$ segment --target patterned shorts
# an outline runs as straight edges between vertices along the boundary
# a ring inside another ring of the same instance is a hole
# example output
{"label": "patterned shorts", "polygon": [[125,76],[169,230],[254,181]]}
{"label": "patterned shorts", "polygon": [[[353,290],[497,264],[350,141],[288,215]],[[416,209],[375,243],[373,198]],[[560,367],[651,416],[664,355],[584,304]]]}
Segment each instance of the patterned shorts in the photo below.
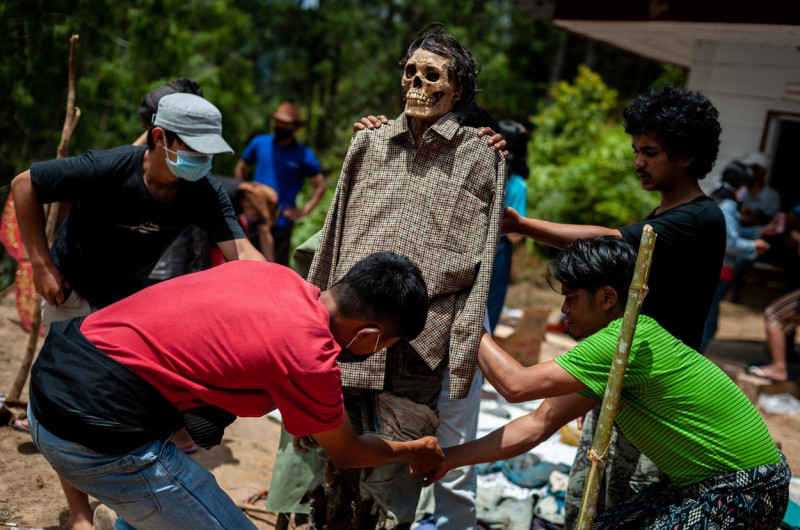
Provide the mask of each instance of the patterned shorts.
{"label": "patterned shorts", "polygon": [[781,332],[787,334],[798,327],[800,323],[800,288],[787,294],[773,302],[765,309],[765,319],[780,328]]}
{"label": "patterned shorts", "polygon": [[791,472],[781,452],[781,460],[778,464],[767,465],[716,476],[688,486],[677,486],[666,480],[650,487],[621,504],[599,515],[593,524],[593,529],[622,529],[675,530],[724,529],[771,530],[779,527],[788,505]]}

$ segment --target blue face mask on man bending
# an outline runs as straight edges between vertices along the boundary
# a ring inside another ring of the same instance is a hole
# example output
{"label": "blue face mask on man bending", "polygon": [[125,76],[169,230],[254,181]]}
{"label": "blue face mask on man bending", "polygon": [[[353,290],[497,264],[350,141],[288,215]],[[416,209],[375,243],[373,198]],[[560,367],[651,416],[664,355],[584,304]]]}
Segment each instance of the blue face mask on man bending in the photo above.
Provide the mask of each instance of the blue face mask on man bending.
{"label": "blue face mask on man bending", "polygon": [[174,176],[193,182],[205,177],[210,171],[212,166],[212,155],[182,150],[172,151],[164,145],[164,150],[176,156],[177,161],[173,162],[166,154],[165,159],[170,170]]}

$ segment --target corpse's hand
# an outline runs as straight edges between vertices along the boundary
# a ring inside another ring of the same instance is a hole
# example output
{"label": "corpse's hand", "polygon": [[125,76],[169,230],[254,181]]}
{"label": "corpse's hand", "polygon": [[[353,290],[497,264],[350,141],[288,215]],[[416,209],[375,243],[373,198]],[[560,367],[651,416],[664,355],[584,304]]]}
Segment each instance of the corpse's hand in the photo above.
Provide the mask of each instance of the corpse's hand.
{"label": "corpse's hand", "polygon": [[408,458],[411,476],[424,476],[439,466],[443,460],[443,453],[437,442],[436,436],[427,436],[426,437],[405,443],[411,445],[412,453]]}
{"label": "corpse's hand", "polygon": [[303,437],[293,436],[293,446],[296,451],[303,454],[307,454],[312,449],[319,447],[319,445],[313,437],[314,436],[307,436]]}

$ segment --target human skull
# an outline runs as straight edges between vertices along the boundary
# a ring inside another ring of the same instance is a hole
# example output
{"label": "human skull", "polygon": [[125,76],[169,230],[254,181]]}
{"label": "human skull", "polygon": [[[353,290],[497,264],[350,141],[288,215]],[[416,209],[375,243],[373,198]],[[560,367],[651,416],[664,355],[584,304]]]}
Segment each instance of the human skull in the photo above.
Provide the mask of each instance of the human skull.
{"label": "human skull", "polygon": [[407,61],[401,83],[406,92],[406,114],[414,118],[419,118],[427,120],[437,119],[453,109],[455,102],[459,99],[455,91],[455,82],[449,78],[448,69],[451,61],[447,58],[419,48],[412,55]]}

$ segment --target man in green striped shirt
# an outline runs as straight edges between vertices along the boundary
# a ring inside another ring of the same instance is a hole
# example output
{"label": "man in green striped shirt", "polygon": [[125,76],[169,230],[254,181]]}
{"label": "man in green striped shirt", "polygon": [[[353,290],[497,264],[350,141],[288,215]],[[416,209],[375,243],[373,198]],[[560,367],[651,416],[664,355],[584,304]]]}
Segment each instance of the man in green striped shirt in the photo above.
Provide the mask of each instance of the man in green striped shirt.
{"label": "man in green striped shirt", "polygon": [[[749,529],[778,527],[786,509],[791,473],[781,452],[777,449],[759,413],[737,387],[718,367],[663,329],[654,319],[643,315],[638,320],[615,422],[631,442],[657,465],[667,478],[595,518],[595,528],[706,528],[712,523],[724,528],[731,523]],[[539,408],[474,442],[446,449],[444,464],[429,477],[431,484],[452,467],[511,458],[538,445],[569,421],[597,406],[604,394],[624,312],[628,287],[633,273],[636,251],[619,237],[607,236],[577,241],[567,247],[547,268],[551,285],[560,284],[564,300],[562,307],[571,335],[585,340],[557,359],[525,368],[495,344],[487,333],[482,340],[478,364],[486,377],[510,403],[546,398]]]}

